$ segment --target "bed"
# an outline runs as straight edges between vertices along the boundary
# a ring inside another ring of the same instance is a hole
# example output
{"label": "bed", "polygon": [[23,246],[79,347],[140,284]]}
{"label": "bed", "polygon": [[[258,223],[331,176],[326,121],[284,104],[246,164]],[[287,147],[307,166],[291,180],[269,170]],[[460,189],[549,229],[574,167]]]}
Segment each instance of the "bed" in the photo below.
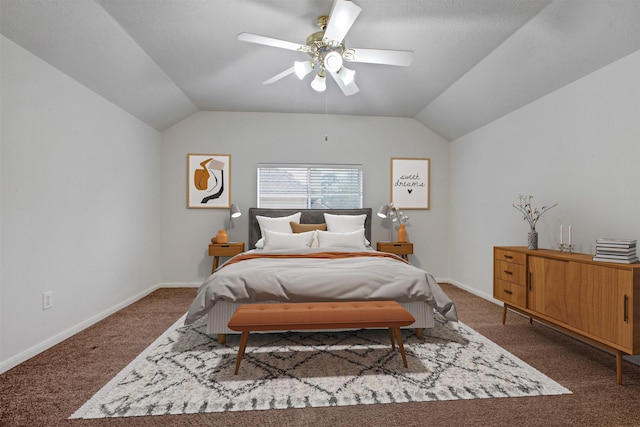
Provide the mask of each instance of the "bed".
{"label": "bed", "polygon": [[228,321],[239,306],[246,303],[265,303],[355,300],[396,300],[410,312],[417,321],[408,327],[415,328],[418,334],[434,325],[434,310],[438,311],[448,320],[457,320],[455,306],[430,274],[411,265],[396,255],[375,251],[371,246],[372,208],[356,209],[281,209],[249,208],[249,250],[226,261],[201,285],[184,322],[188,325],[203,316],[207,317],[206,333],[218,336],[218,341],[224,343],[227,334],[236,333],[227,327]]}

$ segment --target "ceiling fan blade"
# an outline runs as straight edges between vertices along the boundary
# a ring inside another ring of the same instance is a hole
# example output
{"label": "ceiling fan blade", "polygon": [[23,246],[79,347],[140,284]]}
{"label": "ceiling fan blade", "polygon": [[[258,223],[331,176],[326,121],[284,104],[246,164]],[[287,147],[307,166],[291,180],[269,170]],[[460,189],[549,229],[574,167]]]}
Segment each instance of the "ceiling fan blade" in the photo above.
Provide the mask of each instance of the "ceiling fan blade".
{"label": "ceiling fan blade", "polygon": [[264,45],[280,48],[297,51],[299,50],[303,51],[307,47],[302,45],[295,43],[273,38],[255,34],[243,32],[237,35],[238,40]]}
{"label": "ceiling fan blade", "polygon": [[275,82],[289,75],[290,74],[294,73],[296,67],[292,67],[282,72],[263,82],[263,84],[270,84]]}
{"label": "ceiling fan blade", "polygon": [[352,81],[348,84],[345,84],[341,78],[340,78],[336,72],[327,70],[329,73],[340,88],[345,96],[350,96],[355,94],[359,92],[359,89],[355,82],[356,81]]}
{"label": "ceiling fan blade", "polygon": [[400,66],[408,66],[412,63],[414,55],[413,51],[395,50],[370,49],[358,48],[350,48],[343,54],[343,58],[348,61],[352,62],[369,63]]}
{"label": "ceiling fan blade", "polygon": [[324,34],[324,37],[338,42],[342,42],[344,38],[357,18],[361,11],[361,7],[349,0],[335,0],[328,21],[327,27]]}

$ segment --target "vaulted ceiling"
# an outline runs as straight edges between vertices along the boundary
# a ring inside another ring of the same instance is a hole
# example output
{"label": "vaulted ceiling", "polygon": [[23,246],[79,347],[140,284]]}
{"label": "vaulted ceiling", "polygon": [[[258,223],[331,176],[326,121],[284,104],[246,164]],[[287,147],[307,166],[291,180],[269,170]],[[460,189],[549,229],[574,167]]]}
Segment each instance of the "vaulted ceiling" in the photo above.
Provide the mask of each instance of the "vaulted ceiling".
{"label": "vaulted ceiling", "polygon": [[634,0],[423,0],[354,0],[363,10],[344,40],[347,47],[411,50],[415,53],[411,67],[356,63],[349,63],[361,92],[346,98],[332,80],[322,94],[309,88],[313,73],[301,81],[293,74],[266,86],[262,82],[292,66],[294,61],[308,59],[305,53],[237,41],[237,33],[249,32],[302,44],[310,34],[317,31],[316,18],[330,13],[332,0],[17,0],[0,0],[0,33],[97,93],[157,129],[165,129],[197,111],[273,112],[405,117],[415,118],[450,141],[486,124],[604,66],[640,49],[640,1]]}

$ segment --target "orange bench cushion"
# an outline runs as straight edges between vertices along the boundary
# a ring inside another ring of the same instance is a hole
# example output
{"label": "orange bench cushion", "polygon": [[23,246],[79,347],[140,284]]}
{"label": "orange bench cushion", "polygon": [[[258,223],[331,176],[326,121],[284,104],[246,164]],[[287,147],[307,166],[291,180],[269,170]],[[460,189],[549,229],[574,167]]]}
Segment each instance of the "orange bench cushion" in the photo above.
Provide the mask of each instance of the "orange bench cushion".
{"label": "orange bench cushion", "polygon": [[228,327],[235,331],[266,331],[289,330],[324,329],[366,328],[380,327],[391,328],[408,326],[415,322],[414,317],[398,303],[394,301],[356,301],[352,302],[322,302],[300,303],[266,304],[245,304],[239,307],[228,323]]}

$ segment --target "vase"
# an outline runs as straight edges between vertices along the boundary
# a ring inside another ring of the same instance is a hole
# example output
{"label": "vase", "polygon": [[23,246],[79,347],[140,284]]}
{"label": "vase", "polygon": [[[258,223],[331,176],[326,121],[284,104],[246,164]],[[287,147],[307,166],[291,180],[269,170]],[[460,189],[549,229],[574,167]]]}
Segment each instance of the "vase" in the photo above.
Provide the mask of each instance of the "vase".
{"label": "vase", "polygon": [[397,241],[402,243],[406,242],[406,237],[407,239],[406,233],[406,229],[405,224],[400,224],[398,230],[398,237]]}
{"label": "vase", "polygon": [[531,229],[528,233],[528,244],[527,246],[529,250],[534,250],[538,249],[538,234],[536,230],[535,229]]}
{"label": "vase", "polygon": [[216,236],[216,242],[219,244],[228,242],[228,234],[225,229],[220,229],[222,230],[219,230]]}

